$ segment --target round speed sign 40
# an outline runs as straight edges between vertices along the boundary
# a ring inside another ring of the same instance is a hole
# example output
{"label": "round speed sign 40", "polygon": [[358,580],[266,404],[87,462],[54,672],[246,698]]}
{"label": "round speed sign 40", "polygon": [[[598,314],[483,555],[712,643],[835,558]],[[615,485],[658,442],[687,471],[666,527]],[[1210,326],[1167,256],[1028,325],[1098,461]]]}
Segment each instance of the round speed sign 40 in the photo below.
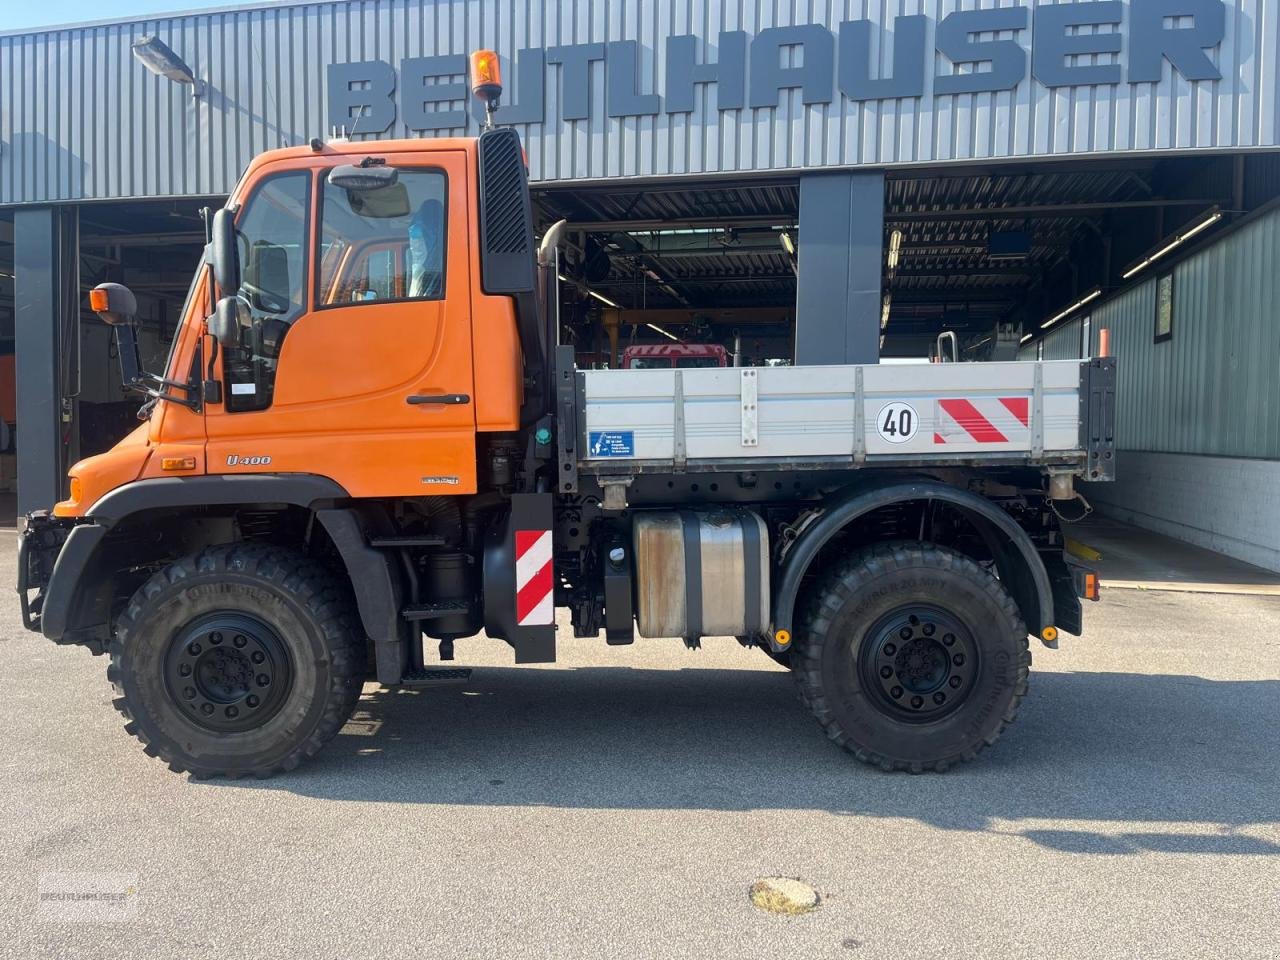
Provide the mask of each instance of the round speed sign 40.
{"label": "round speed sign 40", "polygon": [[919,418],[913,406],[907,402],[895,401],[884,405],[877,415],[876,422],[879,435],[885,441],[897,444],[908,442],[916,436],[919,424]]}

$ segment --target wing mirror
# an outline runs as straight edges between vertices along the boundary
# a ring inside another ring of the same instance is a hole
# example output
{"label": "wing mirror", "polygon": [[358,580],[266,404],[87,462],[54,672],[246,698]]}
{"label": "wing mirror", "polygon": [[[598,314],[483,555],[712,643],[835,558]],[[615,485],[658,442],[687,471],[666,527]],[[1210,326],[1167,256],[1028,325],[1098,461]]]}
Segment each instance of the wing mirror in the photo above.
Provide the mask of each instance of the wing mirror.
{"label": "wing mirror", "polygon": [[251,313],[249,305],[244,298],[237,296],[222,297],[216,305],[214,313],[207,321],[209,332],[223,348],[235,348],[240,346],[242,330],[251,323]]}
{"label": "wing mirror", "polygon": [[241,285],[239,251],[233,212],[223,207],[214,214],[211,232],[211,253],[214,276],[219,289],[224,296],[232,296],[238,293]]}
{"label": "wing mirror", "polygon": [[103,283],[94,288],[90,293],[90,307],[104,322],[112,326],[130,325],[134,322],[137,312],[137,298],[128,287],[117,283]]}

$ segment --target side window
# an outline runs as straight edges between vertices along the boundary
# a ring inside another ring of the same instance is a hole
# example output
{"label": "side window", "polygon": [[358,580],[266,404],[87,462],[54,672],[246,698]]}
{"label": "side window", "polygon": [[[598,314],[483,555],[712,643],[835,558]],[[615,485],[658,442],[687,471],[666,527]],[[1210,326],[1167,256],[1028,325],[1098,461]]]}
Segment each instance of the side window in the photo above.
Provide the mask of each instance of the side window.
{"label": "side window", "polygon": [[321,196],[320,239],[317,303],[322,307],[374,302],[444,299],[446,174],[436,169],[400,169],[398,183],[366,192],[335,187],[325,179]]}
{"label": "side window", "polygon": [[240,297],[247,310],[241,311],[247,326],[242,332],[241,346],[227,349],[224,358],[228,411],[262,410],[271,405],[280,349],[290,327],[305,311],[305,299],[311,174],[304,170],[269,177],[254,190],[237,222],[241,275]]}

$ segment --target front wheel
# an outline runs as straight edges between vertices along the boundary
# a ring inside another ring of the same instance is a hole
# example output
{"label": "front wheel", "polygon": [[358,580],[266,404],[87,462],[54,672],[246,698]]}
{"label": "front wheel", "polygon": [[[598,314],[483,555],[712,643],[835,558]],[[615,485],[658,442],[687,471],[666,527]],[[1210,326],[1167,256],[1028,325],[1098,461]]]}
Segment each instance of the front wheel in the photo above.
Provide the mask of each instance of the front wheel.
{"label": "front wheel", "polygon": [[996,740],[1013,717],[1026,690],[1030,660],[1026,629],[1015,603],[997,579],[958,551],[916,543],[889,543],[868,547],[841,564],[811,589],[806,601],[790,663],[804,701],[832,739],[862,760],[887,770],[938,771],[971,758]]}
{"label": "front wheel", "polygon": [[297,552],[267,546],[238,544],[213,547],[168,565],[138,590],[117,625],[108,676],[118,695],[114,703],[127,719],[126,730],[144,744],[146,752],[167,762],[174,771],[201,776],[264,776],[292,769],[318,751],[349,718],[362,687],[363,644],[348,592],[323,568]]}

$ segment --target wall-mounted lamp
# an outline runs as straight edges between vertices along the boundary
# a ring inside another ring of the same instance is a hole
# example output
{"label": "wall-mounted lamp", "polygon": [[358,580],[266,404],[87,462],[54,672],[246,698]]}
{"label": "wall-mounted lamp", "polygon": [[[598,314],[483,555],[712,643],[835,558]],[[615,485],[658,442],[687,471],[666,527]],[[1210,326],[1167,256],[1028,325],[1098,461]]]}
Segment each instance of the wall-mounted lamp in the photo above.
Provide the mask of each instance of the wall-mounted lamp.
{"label": "wall-mounted lamp", "polygon": [[1101,288],[1095,288],[1095,289],[1067,307],[1040,325],[1040,329],[1046,329],[1064,318],[1082,306],[1101,296]]}
{"label": "wall-mounted lamp", "polygon": [[205,87],[202,81],[198,80],[189,66],[161,39],[151,34],[140,38],[132,43],[131,48],[134,58],[155,76],[163,77],[177,83],[192,86],[192,97],[200,97],[204,92]]}
{"label": "wall-mounted lamp", "polygon": [[1223,213],[1215,206],[1208,215],[1198,221],[1193,225],[1182,230],[1156,248],[1129,267],[1122,275],[1122,279],[1130,279],[1148,266],[1168,253],[1178,246],[1209,227],[1222,218]]}

